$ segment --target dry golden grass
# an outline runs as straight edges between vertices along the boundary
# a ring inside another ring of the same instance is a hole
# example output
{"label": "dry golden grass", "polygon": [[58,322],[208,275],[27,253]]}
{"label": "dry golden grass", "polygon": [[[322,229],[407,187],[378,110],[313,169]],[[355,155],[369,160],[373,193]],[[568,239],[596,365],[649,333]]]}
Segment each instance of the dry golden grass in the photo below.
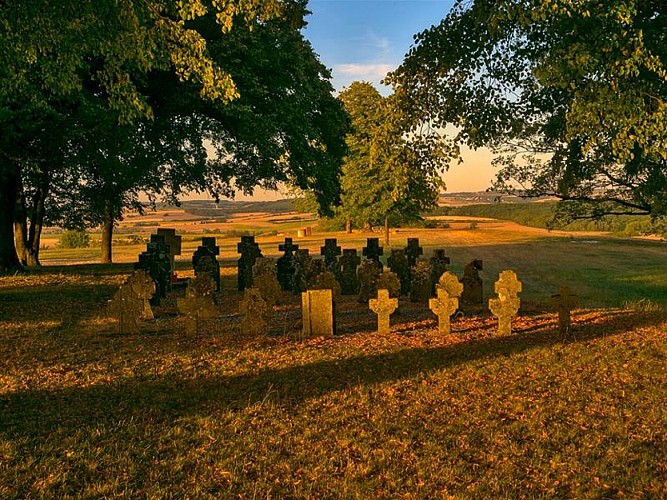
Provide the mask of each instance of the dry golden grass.
{"label": "dry golden grass", "polygon": [[[269,337],[251,340],[240,336],[235,269],[237,238],[219,237],[223,267],[219,319],[207,323],[199,336],[188,336],[172,298],[163,302],[154,321],[142,323],[140,336],[120,336],[104,307],[144,246],[118,246],[115,266],[85,265],[54,267],[0,279],[0,498],[128,497],[173,498],[405,498],[667,497],[667,342],[665,246],[655,242],[563,237],[504,224],[479,222],[478,229],[400,230],[391,234],[392,246],[403,246],[408,237],[419,237],[428,256],[434,248],[445,248],[458,275],[468,259],[484,258],[485,297],[493,294],[493,282],[501,269],[515,269],[524,284],[522,309],[511,337],[494,338],[496,321],[484,312],[455,320],[451,337],[439,337],[434,317],[425,306],[403,301],[388,336],[376,335],[374,315],[350,297],[338,304],[338,336],[332,339],[292,340],[300,325],[299,298],[286,295],[274,316]],[[560,284],[570,284],[580,298],[571,337],[561,338],[548,300]],[[338,237],[341,246],[361,249],[370,234],[323,233],[296,241],[317,255],[325,237]],[[93,260],[94,251],[46,251],[44,263]],[[178,265],[181,277],[193,274],[188,263],[199,236],[187,235]],[[266,255],[277,256],[283,235],[257,238]]]}

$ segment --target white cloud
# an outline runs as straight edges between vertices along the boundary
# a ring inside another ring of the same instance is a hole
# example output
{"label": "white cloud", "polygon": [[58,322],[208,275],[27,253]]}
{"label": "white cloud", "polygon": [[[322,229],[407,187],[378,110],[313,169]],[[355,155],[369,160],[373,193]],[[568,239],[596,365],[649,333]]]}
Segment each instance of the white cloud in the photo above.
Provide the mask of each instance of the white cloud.
{"label": "white cloud", "polygon": [[343,74],[354,76],[371,75],[374,77],[384,78],[387,73],[396,68],[389,64],[339,64],[334,67],[335,70]]}

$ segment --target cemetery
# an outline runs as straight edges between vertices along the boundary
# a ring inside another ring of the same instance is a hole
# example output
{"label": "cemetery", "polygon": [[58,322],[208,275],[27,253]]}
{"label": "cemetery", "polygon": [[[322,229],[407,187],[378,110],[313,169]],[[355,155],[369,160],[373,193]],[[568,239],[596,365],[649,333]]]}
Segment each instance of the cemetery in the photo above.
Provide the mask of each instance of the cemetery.
{"label": "cemetery", "polygon": [[0,498],[386,499],[667,498],[667,2],[531,0],[354,1],[288,0],[35,2],[28,0],[1,0],[0,19]]}
{"label": "cemetery", "polygon": [[[201,483],[219,493],[223,487],[242,495],[254,481],[273,492],[299,491],[305,477],[319,494],[361,495],[370,484],[389,495],[420,487],[400,471],[409,463],[415,477],[453,456],[460,462],[453,469],[434,467],[449,482],[473,473],[468,464],[475,461],[494,478],[509,467],[517,477],[534,477],[518,469],[528,466],[527,450],[545,450],[562,444],[621,438],[628,424],[639,438],[653,442],[647,432],[663,426],[665,313],[632,295],[650,296],[650,289],[614,286],[614,279],[639,273],[648,277],[659,264],[656,244],[601,240],[552,238],[544,243],[527,234],[496,233],[491,221],[472,234],[466,229],[396,231],[387,250],[372,234],[317,233],[307,236],[187,238],[162,230],[113,267],[77,266],[44,267],[44,272],[3,280],[1,289],[6,393],[0,413],[7,435],[22,436],[26,453],[47,453],[53,431],[63,436],[62,449],[84,454],[62,459],[79,468],[92,459],[91,451],[101,440],[111,444],[102,455],[111,468],[95,475],[98,482],[83,489],[98,493],[114,487],[112,477],[122,473],[124,453],[135,453],[136,432],[156,434],[142,441],[151,457],[167,453],[175,462],[162,468],[170,481],[180,481],[184,491],[195,491]],[[557,477],[583,477],[564,461],[545,482],[521,486],[535,492],[551,488]],[[392,488],[361,472],[360,467],[382,467],[399,484]],[[629,457],[644,457],[645,450],[631,448],[623,455],[602,459],[612,471]],[[82,491],[70,473],[54,483],[54,491]],[[595,245],[600,263],[615,272],[586,270],[591,245]],[[158,436],[175,432],[198,445],[190,451],[179,437],[166,449]],[[641,487],[661,491],[660,473],[647,471]],[[572,455],[584,468],[597,467],[586,447]],[[209,466],[194,465],[204,456],[229,472],[220,476]],[[628,408],[624,414],[608,413],[611,403]],[[345,486],[330,476],[337,473],[355,481]],[[457,443],[479,450],[467,459]],[[440,425],[457,431],[436,439]],[[479,242],[461,246],[455,241],[467,237]],[[657,442],[645,451],[661,457]],[[517,445],[515,432],[522,432],[526,445]],[[149,491],[158,496],[165,493],[154,484]],[[466,421],[477,414],[476,430]],[[604,428],[591,415],[604,415]],[[28,445],[30,439],[44,440],[44,445]],[[466,304],[466,285],[474,291]],[[47,404],[38,391],[51,393]],[[635,485],[634,474],[622,480]],[[433,284],[434,268],[442,273]],[[253,461],[240,467],[244,455]],[[627,254],[637,256],[628,267]],[[480,483],[478,492],[492,491]]]}

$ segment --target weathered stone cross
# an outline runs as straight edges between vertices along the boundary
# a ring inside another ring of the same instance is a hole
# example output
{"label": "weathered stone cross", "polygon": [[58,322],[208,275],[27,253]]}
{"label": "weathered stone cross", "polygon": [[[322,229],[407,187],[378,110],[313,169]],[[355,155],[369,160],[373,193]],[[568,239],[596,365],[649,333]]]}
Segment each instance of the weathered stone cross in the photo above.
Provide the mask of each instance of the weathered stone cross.
{"label": "weathered stone cross", "polygon": [[367,238],[367,246],[362,249],[362,255],[366,257],[371,260],[375,261],[378,266],[382,271],[382,264],[379,257],[383,255],[384,248],[379,246],[379,238]]}
{"label": "weathered stone cross", "polygon": [[388,334],[390,330],[390,315],[395,311],[398,306],[398,298],[390,298],[388,289],[379,289],[377,293],[377,299],[369,299],[369,308],[378,315],[378,334]]}
{"label": "weathered stone cross", "polygon": [[176,235],[176,230],[172,228],[157,228],[157,235],[162,235],[165,241],[169,248],[169,254],[171,265],[172,277],[175,273],[175,255],[181,255],[182,248],[181,241],[181,236]]}
{"label": "weathered stone cross", "polygon": [[324,261],[327,268],[331,271],[335,273],[337,272],[337,267],[338,261],[337,257],[341,255],[341,247],[337,245],[337,240],[334,238],[326,238],[325,241],[325,245],[320,248],[320,255],[324,257]]}
{"label": "weathered stone cross", "polygon": [[511,334],[511,326],[512,318],[516,316],[519,310],[520,304],[520,299],[517,294],[522,291],[522,285],[513,271],[509,270],[504,270],[500,275],[499,279],[495,284],[495,291],[499,297],[489,299],[489,310],[499,319],[498,334],[502,336],[506,336]]}
{"label": "weathered stone cross", "polygon": [[566,286],[562,286],[559,290],[559,294],[552,295],[551,300],[558,313],[559,319],[559,333],[565,335],[569,333],[571,324],[571,310],[577,306],[577,300],[576,296],[571,294],[570,288]]}
{"label": "weathered stone cross", "polygon": [[429,299],[429,306],[432,312],[438,316],[439,332],[442,335],[449,335],[451,331],[450,317],[457,311],[459,303],[459,298],[463,290],[463,286],[455,275],[449,272],[445,272],[440,278],[437,289],[437,298],[433,298]]}
{"label": "weathered stone cross", "polygon": [[133,272],[128,279],[127,282],[139,299],[143,301],[143,309],[141,315],[141,319],[154,319],[154,315],[150,303],[150,301],[156,291],[156,284],[145,269],[140,269]]}
{"label": "weathered stone cross", "polygon": [[143,301],[139,299],[129,284],[122,284],[108,304],[110,313],[118,320],[118,333],[123,334],[139,334],[139,329],[136,321],[140,316],[143,310]]}
{"label": "weathered stone cross", "polygon": [[201,321],[213,319],[218,316],[218,312],[213,295],[216,288],[214,280],[207,274],[201,274],[191,280],[186,292],[186,298],[177,298],[177,306],[179,310],[186,318],[186,331],[190,334],[199,334]]}

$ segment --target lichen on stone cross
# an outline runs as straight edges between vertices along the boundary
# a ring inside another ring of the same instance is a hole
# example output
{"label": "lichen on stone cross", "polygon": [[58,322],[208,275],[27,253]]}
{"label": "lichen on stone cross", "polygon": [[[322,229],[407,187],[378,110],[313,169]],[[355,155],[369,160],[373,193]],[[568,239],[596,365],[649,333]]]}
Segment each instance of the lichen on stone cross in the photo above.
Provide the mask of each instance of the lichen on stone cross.
{"label": "lichen on stone cross", "polygon": [[505,270],[500,275],[499,279],[495,284],[495,290],[498,297],[489,299],[489,308],[493,315],[497,317],[499,321],[498,328],[498,334],[501,336],[506,336],[511,334],[511,326],[512,318],[516,316],[519,310],[520,304],[518,293],[522,291],[522,285],[513,271],[509,270]]}
{"label": "lichen on stone cross", "polygon": [[175,255],[181,255],[182,247],[181,241],[182,237],[180,235],[176,235],[176,230],[172,228],[157,228],[157,234],[163,236],[166,243],[169,247],[169,253],[171,265],[172,273],[173,275],[175,272]]}
{"label": "lichen on stone cross", "polygon": [[576,296],[571,294],[570,287],[564,286],[559,289],[559,294],[552,295],[551,300],[553,305],[558,312],[559,324],[559,333],[565,335],[570,332],[571,320],[571,310],[575,308],[578,302]]}
{"label": "lichen on stone cross", "polygon": [[377,282],[377,289],[386,289],[389,291],[390,297],[394,298],[398,298],[400,296],[401,288],[401,283],[399,278],[397,274],[391,271],[386,270],[379,275]]}
{"label": "lichen on stone cross", "polygon": [[450,335],[451,331],[451,325],[450,318],[456,311],[458,309],[459,301],[457,296],[450,296],[445,288],[442,287],[437,289],[437,297],[429,299],[429,309],[438,317],[439,333],[442,335]]}
{"label": "lichen on stone cross", "polygon": [[269,308],[265,300],[263,299],[259,290],[255,288],[245,288],[244,295],[240,303],[240,311],[242,316],[240,328],[242,334],[248,336],[262,336],[268,334],[268,325],[272,309]]}
{"label": "lichen on stone cross", "polygon": [[451,272],[447,271],[440,276],[437,286],[437,290],[441,288],[447,291],[448,295],[452,297],[460,298],[463,291],[463,285],[455,274]]}
{"label": "lichen on stone cross", "polygon": [[318,290],[331,290],[334,302],[340,301],[342,292],[341,286],[338,282],[334,273],[330,271],[326,271],[317,275],[311,289]]}
{"label": "lichen on stone cross", "polygon": [[390,330],[390,315],[395,311],[398,306],[398,299],[394,298],[390,298],[388,289],[379,289],[377,292],[377,299],[369,299],[369,308],[378,315],[378,334],[388,334]]}
{"label": "lichen on stone cross", "polygon": [[123,334],[130,334],[139,333],[137,321],[143,310],[143,301],[138,297],[129,284],[122,284],[114,295],[113,299],[109,301],[109,312],[118,320],[118,333]]}
{"label": "lichen on stone cross", "polygon": [[186,289],[186,296],[214,296],[216,291],[216,285],[214,279],[208,274],[201,274],[189,281],[189,285]]}
{"label": "lichen on stone cross", "polygon": [[329,270],[335,273],[337,272],[338,258],[341,254],[341,247],[337,245],[337,241],[336,238],[326,238],[324,246],[320,247],[320,255],[324,257],[324,261],[326,265]]}
{"label": "lichen on stone cross", "polygon": [[150,303],[150,301],[156,291],[156,287],[155,283],[147,271],[143,269],[139,269],[134,271],[130,276],[127,281],[138,298],[143,301],[143,307],[141,315],[141,319],[154,319],[154,315]]}
{"label": "lichen on stone cross", "polygon": [[186,298],[177,298],[177,305],[179,312],[186,317],[186,329],[189,334],[200,334],[201,321],[215,319],[218,315],[218,310],[214,298],[215,283],[210,276],[203,274],[191,280],[186,292]]}

